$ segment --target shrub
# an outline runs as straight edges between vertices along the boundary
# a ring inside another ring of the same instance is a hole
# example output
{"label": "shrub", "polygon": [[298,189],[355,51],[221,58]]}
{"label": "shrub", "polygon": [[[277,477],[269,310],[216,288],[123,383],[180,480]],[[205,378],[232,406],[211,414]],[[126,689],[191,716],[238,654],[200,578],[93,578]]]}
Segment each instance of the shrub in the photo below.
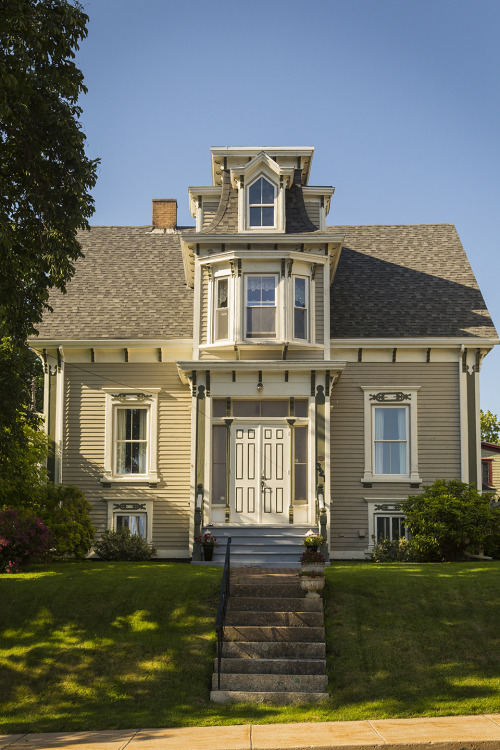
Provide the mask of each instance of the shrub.
{"label": "shrub", "polygon": [[95,552],[97,557],[103,560],[114,561],[144,561],[148,560],[152,557],[156,556],[157,548],[145,540],[139,535],[131,534],[129,529],[125,527],[116,531],[108,530],[103,533],[101,538],[95,546]]}
{"label": "shrub", "polygon": [[442,559],[439,554],[439,550],[435,544],[427,542],[421,539],[411,539],[401,538],[397,540],[384,539],[376,543],[373,549],[371,560],[374,562],[410,562],[441,561]]}
{"label": "shrub", "polygon": [[474,486],[457,480],[447,480],[437,479],[433,485],[424,487],[424,491],[419,495],[409,497],[401,503],[401,509],[406,515],[405,525],[412,534],[412,545],[421,551],[426,560],[454,560],[462,558],[466,550],[475,553],[485,549],[500,531],[500,512],[490,506],[490,496],[486,494],[481,495]]}
{"label": "shrub", "polygon": [[9,573],[20,572],[27,563],[42,560],[47,556],[52,540],[51,532],[41,520],[27,510],[7,507],[0,511],[0,573],[5,572]]}
{"label": "shrub", "polygon": [[93,542],[95,531],[91,523],[89,514],[91,509],[90,505],[79,488],[71,485],[54,485],[50,483],[43,488],[37,508],[37,512],[52,532],[53,538],[53,548],[52,553],[58,556],[71,556],[79,558],[84,557],[88,552]]}

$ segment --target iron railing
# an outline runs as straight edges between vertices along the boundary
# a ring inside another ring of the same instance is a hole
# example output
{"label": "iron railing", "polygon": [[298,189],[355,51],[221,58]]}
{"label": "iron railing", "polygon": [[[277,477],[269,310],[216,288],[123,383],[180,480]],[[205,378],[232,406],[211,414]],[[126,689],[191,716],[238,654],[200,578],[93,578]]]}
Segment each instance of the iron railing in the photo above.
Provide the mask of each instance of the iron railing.
{"label": "iron railing", "polygon": [[222,581],[221,586],[216,623],[217,643],[217,650],[218,672],[217,689],[220,690],[221,665],[224,633],[227,605],[230,592],[230,551],[231,537],[228,537],[227,542]]}

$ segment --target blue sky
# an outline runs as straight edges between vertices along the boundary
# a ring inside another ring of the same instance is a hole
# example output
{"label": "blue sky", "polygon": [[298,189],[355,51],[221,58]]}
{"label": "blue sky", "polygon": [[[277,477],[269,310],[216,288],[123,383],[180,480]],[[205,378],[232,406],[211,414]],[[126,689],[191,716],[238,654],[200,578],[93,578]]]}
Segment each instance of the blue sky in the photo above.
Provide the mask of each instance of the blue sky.
{"label": "blue sky", "polygon": [[[497,0],[291,0],[255,0],[251,3],[151,0],[89,0],[83,4],[90,19],[88,36],[76,57],[89,91],[81,100],[89,156],[101,158],[93,224],[141,225],[151,223],[151,198],[178,198],[180,224],[192,224],[187,199],[187,185],[210,184],[210,146],[315,146],[310,184],[336,186],[328,224],[382,224],[455,223],[495,323],[500,328],[498,216],[499,212],[500,4]],[[500,351],[492,351],[483,363],[480,404],[500,416]]]}

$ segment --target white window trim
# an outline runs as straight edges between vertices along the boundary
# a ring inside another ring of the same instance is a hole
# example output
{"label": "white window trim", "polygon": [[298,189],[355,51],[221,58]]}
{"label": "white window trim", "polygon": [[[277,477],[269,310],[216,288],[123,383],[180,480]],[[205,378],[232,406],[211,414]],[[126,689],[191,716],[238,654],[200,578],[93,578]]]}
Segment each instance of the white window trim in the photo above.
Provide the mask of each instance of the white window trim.
{"label": "white window trim", "polygon": [[[418,471],[418,443],[417,420],[417,393],[421,386],[389,387],[378,388],[361,386],[364,393],[364,445],[365,465],[364,474],[361,481],[365,483],[387,482],[392,483],[421,483]],[[374,407],[387,405],[406,406],[409,413],[409,425],[408,436],[409,440],[408,455],[408,474],[374,474],[374,442],[373,438],[374,432]],[[381,393],[381,401],[374,398]],[[382,394],[387,394],[385,400]]]}
{"label": "white window trim", "polygon": [[[105,443],[104,472],[100,483],[158,483],[157,455],[158,417],[158,395],[161,389],[148,387],[140,388],[121,387],[118,385],[114,388],[102,388],[106,395],[105,416]],[[115,415],[117,406],[123,406],[129,408],[135,408],[144,407],[148,409],[147,436],[148,447],[147,452],[147,472],[143,474],[117,474],[114,465],[114,453]]]}
{"label": "white window trim", "polygon": [[[265,174],[260,174],[249,183],[246,189],[245,200],[246,198],[246,224],[249,230],[254,231],[265,231],[274,230],[277,228],[278,220],[277,209],[279,185]],[[250,189],[261,178],[267,182],[273,187],[274,195],[273,204],[250,204]],[[264,226],[260,225],[252,225],[250,219],[250,206],[273,206],[273,212],[274,220],[273,224]]]}
{"label": "white window trim", "polygon": [[146,541],[152,543],[153,515],[154,500],[150,499],[146,499],[138,496],[131,498],[127,497],[127,499],[106,497],[104,499],[107,503],[107,529],[116,531],[115,522],[115,515],[127,515],[142,514],[146,515]]}
{"label": "white window trim", "polygon": [[[276,342],[280,337],[280,329],[282,322],[283,309],[280,303],[280,275],[276,272],[262,272],[252,271],[243,274],[243,284],[242,327],[245,341],[254,344],[264,344],[270,342]],[[273,277],[275,280],[275,335],[268,338],[248,336],[247,327],[247,288],[248,279],[252,277]]]}
{"label": "white window trim", "polygon": [[[244,186],[238,190],[238,232],[265,233],[285,232],[285,183],[281,184],[276,174],[272,173],[266,169],[264,169],[253,175],[247,182],[246,177]],[[274,206],[274,225],[262,227],[250,225],[249,194],[249,189],[261,176],[273,185],[275,191]]]}
{"label": "white window trim", "polygon": [[[368,552],[373,551],[373,548],[376,543],[375,533],[376,529],[376,524],[375,520],[377,516],[397,516],[405,519],[405,514],[397,508],[406,498],[364,498],[368,508],[368,535],[369,541],[368,548]],[[383,506],[387,506],[386,510]]]}
{"label": "white window trim", "polygon": [[[209,300],[210,308],[208,318],[208,323],[210,327],[209,332],[209,341],[213,343],[227,343],[233,341],[234,337],[233,332],[233,306],[232,302],[233,294],[233,279],[228,269],[224,269],[216,272],[210,283],[211,288],[211,292]],[[228,303],[227,307],[228,319],[228,336],[223,339],[216,338],[217,283],[221,280],[227,280],[227,285]]]}
{"label": "white window trim", "polygon": [[[292,274],[291,295],[290,303],[291,317],[291,325],[292,341],[305,344],[312,341],[311,331],[313,330],[312,325],[312,307],[311,303],[312,295],[312,281],[310,275],[304,274]],[[306,338],[297,338],[295,335],[295,283],[298,278],[306,280],[306,304],[305,308],[306,312]]]}

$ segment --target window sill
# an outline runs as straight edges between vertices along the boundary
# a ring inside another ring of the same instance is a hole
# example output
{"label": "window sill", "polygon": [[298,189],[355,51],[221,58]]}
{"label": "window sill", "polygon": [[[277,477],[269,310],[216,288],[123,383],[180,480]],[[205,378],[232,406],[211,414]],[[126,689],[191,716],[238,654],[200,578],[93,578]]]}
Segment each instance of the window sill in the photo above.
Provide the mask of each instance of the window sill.
{"label": "window sill", "polygon": [[130,475],[114,475],[104,474],[101,476],[99,481],[103,484],[130,483],[145,483],[154,484],[158,483],[158,473],[151,473],[147,475],[140,474]]}
{"label": "window sill", "polygon": [[374,475],[366,473],[360,480],[363,484],[368,483],[370,484],[375,483],[387,483],[414,484],[420,484],[422,481],[418,475],[419,474],[407,475],[396,475],[392,474],[388,475]]}

